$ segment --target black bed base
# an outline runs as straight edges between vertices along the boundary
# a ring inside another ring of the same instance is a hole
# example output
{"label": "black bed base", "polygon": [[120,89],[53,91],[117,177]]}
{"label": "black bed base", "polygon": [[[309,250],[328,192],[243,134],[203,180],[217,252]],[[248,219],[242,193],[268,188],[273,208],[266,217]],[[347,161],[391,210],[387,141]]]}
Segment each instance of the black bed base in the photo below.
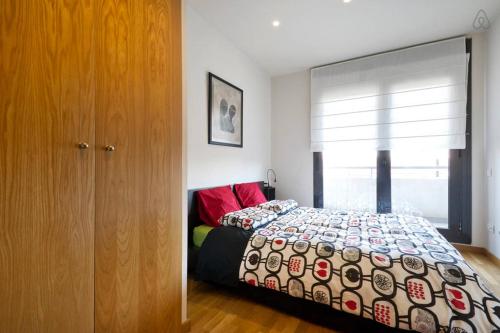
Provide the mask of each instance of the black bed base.
{"label": "black bed base", "polygon": [[193,245],[188,247],[188,263],[187,267],[188,269],[188,273],[193,273],[194,276],[196,268],[196,267],[200,250],[201,249]]}

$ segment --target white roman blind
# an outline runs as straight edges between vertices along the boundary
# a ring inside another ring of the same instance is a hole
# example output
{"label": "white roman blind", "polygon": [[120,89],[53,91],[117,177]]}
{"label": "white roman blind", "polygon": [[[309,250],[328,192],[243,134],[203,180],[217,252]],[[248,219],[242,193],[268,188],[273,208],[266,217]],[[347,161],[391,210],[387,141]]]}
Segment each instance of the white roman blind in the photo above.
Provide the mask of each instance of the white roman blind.
{"label": "white roman blind", "polygon": [[311,69],[311,151],[321,151],[335,149],[355,151],[361,149],[380,150],[403,149],[464,149],[466,140],[467,67],[468,60],[464,37],[460,37],[325,66]]}

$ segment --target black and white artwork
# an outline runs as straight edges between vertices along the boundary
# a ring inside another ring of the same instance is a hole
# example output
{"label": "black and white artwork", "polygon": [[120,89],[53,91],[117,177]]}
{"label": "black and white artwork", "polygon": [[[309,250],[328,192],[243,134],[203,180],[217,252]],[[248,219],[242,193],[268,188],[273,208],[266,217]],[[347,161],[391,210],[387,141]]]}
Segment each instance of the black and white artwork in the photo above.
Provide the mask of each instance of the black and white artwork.
{"label": "black and white artwork", "polygon": [[228,146],[239,147],[243,147],[243,90],[213,74],[209,72],[209,84],[208,127],[209,144],[223,145]]}

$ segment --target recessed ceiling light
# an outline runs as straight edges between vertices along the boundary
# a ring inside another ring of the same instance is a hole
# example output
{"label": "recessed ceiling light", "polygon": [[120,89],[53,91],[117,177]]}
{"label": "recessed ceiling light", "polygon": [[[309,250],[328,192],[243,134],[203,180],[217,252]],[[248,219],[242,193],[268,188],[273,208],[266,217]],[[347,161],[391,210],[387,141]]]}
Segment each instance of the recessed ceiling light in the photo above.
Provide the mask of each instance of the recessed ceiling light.
{"label": "recessed ceiling light", "polygon": [[350,0],[343,0],[344,3],[349,3],[352,1]]}
{"label": "recessed ceiling light", "polygon": [[279,27],[280,25],[280,21],[278,20],[274,20],[272,23],[273,26],[275,27]]}

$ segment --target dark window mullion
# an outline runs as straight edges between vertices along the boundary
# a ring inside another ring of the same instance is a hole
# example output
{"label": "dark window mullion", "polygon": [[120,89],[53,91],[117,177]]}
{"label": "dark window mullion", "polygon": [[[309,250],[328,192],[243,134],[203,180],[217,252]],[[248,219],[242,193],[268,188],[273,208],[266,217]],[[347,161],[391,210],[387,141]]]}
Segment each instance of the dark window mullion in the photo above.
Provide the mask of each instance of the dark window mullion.
{"label": "dark window mullion", "polygon": [[377,158],[377,178],[376,182],[377,186],[377,213],[390,213],[392,209],[391,198],[391,170],[390,151],[378,151]]}
{"label": "dark window mullion", "polygon": [[450,150],[448,202],[449,202],[448,229],[438,229],[445,237],[449,241],[453,242],[470,244],[472,236],[472,201],[471,184],[472,178],[471,174],[472,164],[472,144],[471,139],[472,123],[472,72],[472,39],[466,39],[466,50],[469,54],[467,96],[466,115],[466,149],[462,150]]}
{"label": "dark window mullion", "polygon": [[315,208],[324,208],[323,201],[323,161],[322,152],[313,152],[313,191],[314,195],[313,200],[313,204]]}

